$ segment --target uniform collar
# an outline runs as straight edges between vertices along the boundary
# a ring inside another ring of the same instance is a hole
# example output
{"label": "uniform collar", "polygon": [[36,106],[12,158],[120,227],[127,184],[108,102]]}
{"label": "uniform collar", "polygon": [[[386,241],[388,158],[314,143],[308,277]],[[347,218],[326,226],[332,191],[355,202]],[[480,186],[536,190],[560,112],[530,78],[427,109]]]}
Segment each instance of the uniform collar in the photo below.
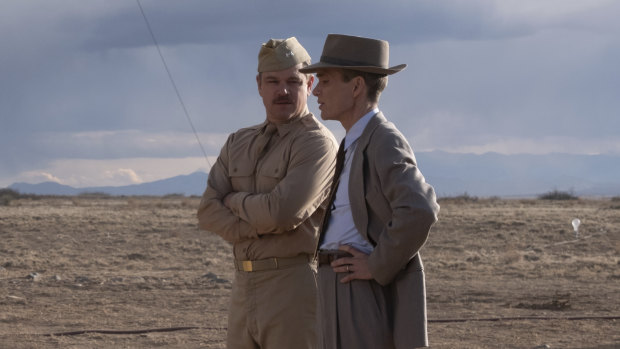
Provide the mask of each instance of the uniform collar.
{"label": "uniform collar", "polygon": [[[291,119],[286,123],[275,124],[277,129],[277,133],[280,137],[284,137],[286,135],[292,130],[297,127],[297,124],[303,119],[313,114],[309,112],[305,112],[307,113],[300,115],[302,116],[297,116]],[[259,126],[258,131],[262,133],[269,122],[270,121],[266,120]]]}

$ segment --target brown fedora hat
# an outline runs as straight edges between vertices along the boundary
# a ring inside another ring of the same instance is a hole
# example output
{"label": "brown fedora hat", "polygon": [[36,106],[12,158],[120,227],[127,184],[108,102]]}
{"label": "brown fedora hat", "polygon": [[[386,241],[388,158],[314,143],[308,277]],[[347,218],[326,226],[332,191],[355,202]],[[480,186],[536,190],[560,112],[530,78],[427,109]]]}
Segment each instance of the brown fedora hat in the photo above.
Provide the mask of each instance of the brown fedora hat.
{"label": "brown fedora hat", "polygon": [[323,49],[321,57],[319,62],[298,70],[303,73],[313,73],[325,68],[339,68],[355,70],[379,74],[391,75],[400,71],[406,68],[406,64],[389,67],[389,44],[387,41],[339,34],[329,34],[326,39]]}

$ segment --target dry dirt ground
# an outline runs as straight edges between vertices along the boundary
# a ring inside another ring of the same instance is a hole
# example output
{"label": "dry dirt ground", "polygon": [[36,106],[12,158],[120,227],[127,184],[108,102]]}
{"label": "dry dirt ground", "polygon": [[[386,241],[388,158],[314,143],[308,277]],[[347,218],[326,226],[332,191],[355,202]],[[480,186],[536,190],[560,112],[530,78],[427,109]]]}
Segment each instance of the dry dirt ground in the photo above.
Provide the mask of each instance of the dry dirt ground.
{"label": "dry dirt ground", "polygon": [[[0,208],[0,348],[223,348],[226,331],[227,306],[233,272],[229,246],[215,235],[197,230],[195,215],[198,199],[179,197],[154,198],[84,197],[17,199]],[[481,199],[471,200],[442,199],[440,218],[422,252],[427,274],[429,337],[431,348],[620,348],[620,202],[607,199],[562,201]],[[581,219],[580,238],[576,239],[570,223],[573,218]],[[105,333],[104,331],[135,331],[139,333]]]}

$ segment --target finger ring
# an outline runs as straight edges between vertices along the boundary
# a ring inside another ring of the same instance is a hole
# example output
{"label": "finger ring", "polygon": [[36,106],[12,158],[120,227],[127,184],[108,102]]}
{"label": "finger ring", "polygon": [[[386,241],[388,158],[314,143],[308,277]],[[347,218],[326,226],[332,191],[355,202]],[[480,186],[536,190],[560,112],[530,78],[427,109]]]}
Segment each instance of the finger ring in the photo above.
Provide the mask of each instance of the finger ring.
{"label": "finger ring", "polygon": [[349,272],[350,272],[349,267],[349,265],[346,266],[346,271]]}

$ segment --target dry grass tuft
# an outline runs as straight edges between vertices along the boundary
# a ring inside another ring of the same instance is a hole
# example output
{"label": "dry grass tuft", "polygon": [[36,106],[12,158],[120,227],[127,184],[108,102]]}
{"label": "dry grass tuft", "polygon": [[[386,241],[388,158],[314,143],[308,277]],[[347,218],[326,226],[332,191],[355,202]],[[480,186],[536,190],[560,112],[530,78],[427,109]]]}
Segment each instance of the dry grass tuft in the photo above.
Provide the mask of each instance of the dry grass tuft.
{"label": "dry grass tuft", "polygon": [[8,188],[2,188],[4,189],[0,189],[0,206],[6,206],[10,205],[11,201],[15,200],[21,197],[21,196],[18,192]]}
{"label": "dry grass tuft", "polygon": [[517,308],[537,310],[543,310],[562,311],[570,309],[571,307],[570,301],[571,295],[570,293],[564,293],[556,292],[551,300],[537,303],[520,303],[515,306]]}
{"label": "dry grass tuft", "polygon": [[568,191],[562,191],[554,190],[540,195],[538,198],[544,200],[577,200],[580,199],[576,196],[572,190],[567,192]]}

